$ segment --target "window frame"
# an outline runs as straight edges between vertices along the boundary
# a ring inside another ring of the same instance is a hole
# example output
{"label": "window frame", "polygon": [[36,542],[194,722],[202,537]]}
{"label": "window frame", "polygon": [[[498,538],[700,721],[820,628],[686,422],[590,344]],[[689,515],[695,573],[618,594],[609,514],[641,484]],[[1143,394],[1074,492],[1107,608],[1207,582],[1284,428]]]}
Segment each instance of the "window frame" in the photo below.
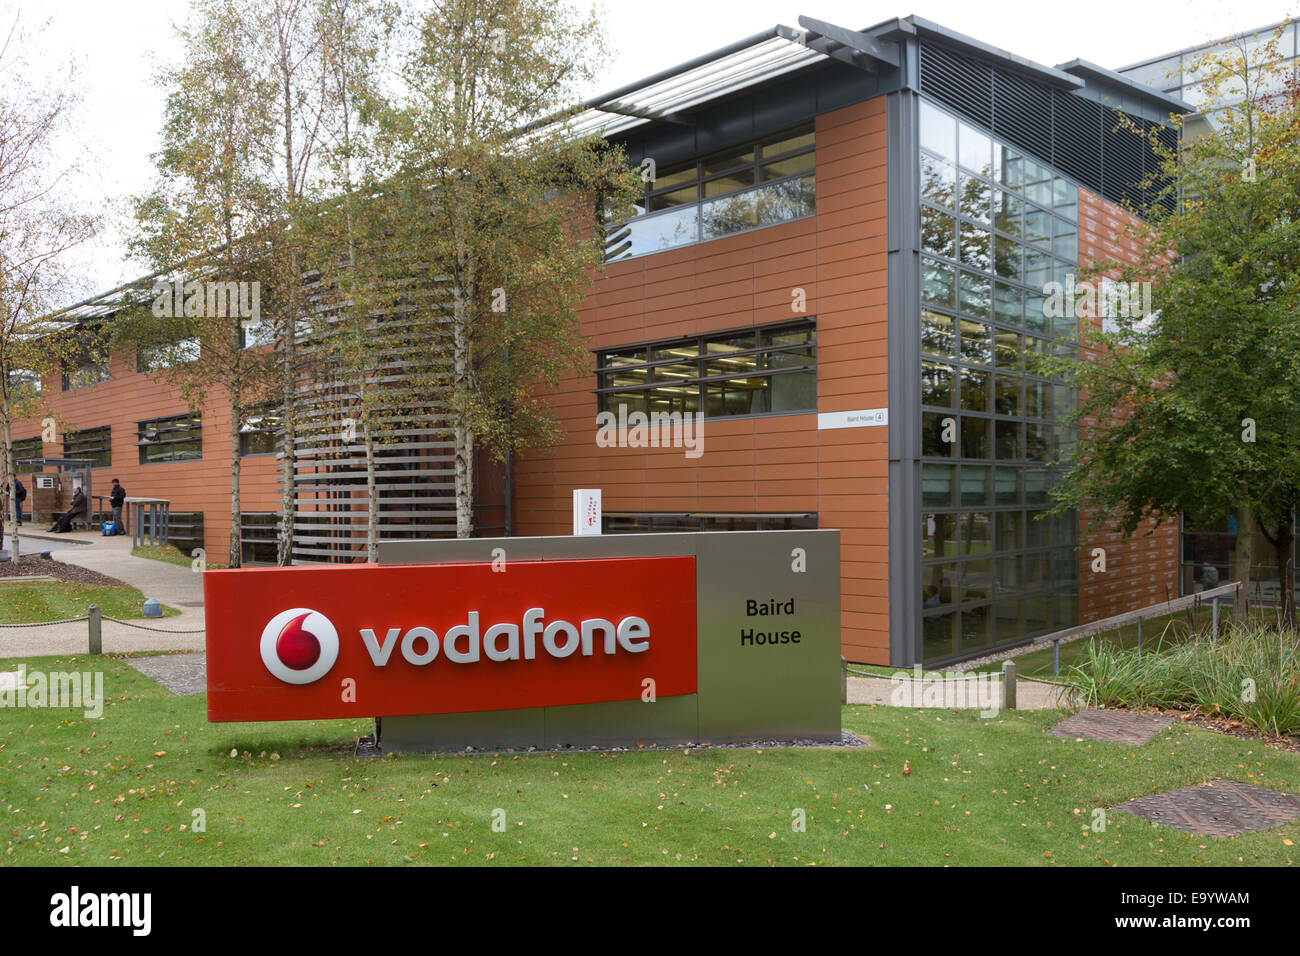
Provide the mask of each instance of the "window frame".
{"label": "window frame", "polygon": [[[111,424],[89,428],[65,431],[63,437],[63,457],[71,459],[89,459],[95,462],[95,453],[102,450],[104,459],[101,463],[91,465],[91,469],[112,467],[111,452],[112,448]],[[95,439],[88,437],[103,432],[103,446],[89,444]],[[87,445],[92,454],[88,454],[75,446],[80,445]]]}
{"label": "window frame", "polygon": [[[245,416],[245,423],[240,427],[239,440],[239,451],[240,457],[261,457],[272,456],[276,454],[276,438],[281,430],[282,417],[279,413],[279,407],[273,403],[267,406],[250,409]],[[272,448],[268,451],[247,451],[247,438],[252,435],[272,435]],[[273,419],[276,423],[274,427],[252,427],[251,421]]]}
{"label": "window frame", "polygon": [[[202,442],[202,413],[186,413],[179,415],[165,417],[137,422],[137,440],[135,444],[139,450],[139,462],[140,466],[182,463],[202,460],[203,455]],[[164,445],[173,445],[186,443],[192,441],[198,441],[198,454],[192,457],[171,457],[149,460],[146,455],[146,448]],[[175,432],[183,430],[179,424],[170,424],[188,422],[193,424],[184,429],[187,433],[194,431],[198,438],[173,439],[145,441],[145,433],[152,427],[155,432]]]}
{"label": "window frame", "polygon": [[[715,383],[758,378],[769,380],[778,375],[812,372],[815,379],[818,367],[816,357],[817,341],[815,316],[804,319],[765,324],[630,345],[595,350],[597,386],[592,392],[596,396],[597,412],[617,413],[617,409],[606,406],[606,396],[634,392],[647,394],[670,383],[652,380],[653,369],[695,363],[697,373],[672,384],[679,386],[698,385],[696,411],[703,414],[704,420],[726,420],[817,413],[816,396],[810,408],[746,413],[735,415],[709,415],[707,385]],[[730,357],[762,356],[766,354],[792,352],[811,347],[814,357],[810,363],[778,368],[758,368],[744,374],[704,374],[704,364],[722,355]],[[752,334],[756,346],[722,353],[709,353],[706,348],[708,342]],[[630,385],[603,385],[604,375],[618,371],[645,372],[645,383]],[[696,350],[693,356],[647,360],[653,351],[694,344]],[[808,340],[787,345],[766,345],[769,337],[785,333],[811,332]],[[610,363],[610,358],[640,352],[641,360],[615,365]]]}
{"label": "window frame", "polygon": [[[695,209],[695,238],[641,252],[625,251],[605,261],[617,262],[791,222],[816,216],[816,125],[806,122],[782,130],[698,156],[691,161],[670,164],[662,177],[647,182],[633,207],[642,211],[623,218],[606,220],[606,232],[612,233],[636,223],[648,222],[657,217],[680,213],[687,209]],[[784,184],[807,178],[812,180],[811,211],[803,215],[706,237],[703,211],[706,205],[765,189],[773,189]],[[775,163],[798,158],[806,155],[813,157],[810,168],[763,180],[763,168]],[[715,195],[706,195],[706,185],[733,177],[748,170],[751,175],[749,183]],[[749,160],[705,172],[705,165],[719,158],[744,151],[753,154]],[[653,200],[693,188],[694,199],[652,210]],[[803,136],[812,136],[811,143],[769,155],[764,153],[764,147]],[[655,182],[687,171],[691,172],[690,178],[656,188]]]}

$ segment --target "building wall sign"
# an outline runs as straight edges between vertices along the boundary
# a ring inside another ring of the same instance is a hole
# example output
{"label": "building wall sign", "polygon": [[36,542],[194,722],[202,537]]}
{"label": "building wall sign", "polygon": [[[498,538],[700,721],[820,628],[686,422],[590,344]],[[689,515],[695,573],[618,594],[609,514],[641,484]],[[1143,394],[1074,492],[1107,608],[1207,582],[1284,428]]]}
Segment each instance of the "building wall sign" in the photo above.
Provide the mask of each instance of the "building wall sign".
{"label": "building wall sign", "polygon": [[877,426],[883,426],[888,424],[888,408],[877,408],[838,412],[818,413],[818,430]]}
{"label": "building wall sign", "polygon": [[511,561],[504,567],[483,563],[389,567],[366,565],[210,571],[206,573],[208,712],[210,721],[245,721],[461,713],[640,699],[648,676],[661,696],[695,694],[697,687],[695,558],[685,556],[563,561]]}
{"label": "building wall sign", "polygon": [[389,541],[380,544],[378,564],[208,571],[205,576],[209,721],[235,721],[376,717],[383,749],[412,751],[741,741],[840,738],[840,534],[832,529]]}

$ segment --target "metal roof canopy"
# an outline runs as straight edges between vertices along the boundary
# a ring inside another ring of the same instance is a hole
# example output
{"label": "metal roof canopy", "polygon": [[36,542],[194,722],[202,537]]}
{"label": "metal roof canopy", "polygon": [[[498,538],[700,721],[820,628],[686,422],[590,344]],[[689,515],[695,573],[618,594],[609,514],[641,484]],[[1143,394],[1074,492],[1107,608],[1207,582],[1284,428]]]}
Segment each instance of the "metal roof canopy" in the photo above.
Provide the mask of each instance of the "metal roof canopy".
{"label": "metal roof canopy", "polygon": [[653,121],[690,122],[681,113],[685,110],[778,76],[828,59],[827,55],[804,46],[802,32],[780,24],[638,81],[585,100],[570,110],[541,119],[523,128],[522,132],[566,122],[569,130],[575,136],[611,136]]}
{"label": "metal roof canopy", "polygon": [[1076,59],[1057,66],[1058,70],[1087,78],[1093,78],[1118,87],[1137,97],[1152,100],[1165,106],[1171,111],[1177,113],[1190,113],[1195,111],[1193,107],[1179,98],[1136,82],[1121,74],[1083,59]]}
{"label": "metal roof canopy", "polygon": [[1053,69],[916,16],[890,20],[862,30],[854,30],[805,16],[798,17],[802,31],[781,24],[637,81],[586,100],[571,109],[531,123],[520,132],[566,123],[573,136],[613,136],[655,121],[690,125],[689,110],[738,91],[835,58],[870,73],[901,67],[900,37],[927,36],[964,52],[994,61],[1055,88],[1080,93],[1092,81],[1119,88],[1130,95],[1150,101],[1175,112],[1186,112],[1186,103],[1125,79],[1122,75],[1083,60],[1075,60]]}

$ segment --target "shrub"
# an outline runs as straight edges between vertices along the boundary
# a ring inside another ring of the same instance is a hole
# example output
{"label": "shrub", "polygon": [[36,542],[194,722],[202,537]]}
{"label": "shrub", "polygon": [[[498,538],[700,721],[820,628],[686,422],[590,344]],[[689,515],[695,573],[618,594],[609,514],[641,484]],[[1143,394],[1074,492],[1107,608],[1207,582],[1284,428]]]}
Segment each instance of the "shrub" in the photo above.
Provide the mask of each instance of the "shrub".
{"label": "shrub", "polygon": [[1300,733],[1300,633],[1253,624],[1237,628],[1227,627],[1216,644],[1204,636],[1172,643],[1160,642],[1154,651],[1120,648],[1094,638],[1080,662],[1066,668],[1064,679],[1089,705],[1105,707],[1153,707],[1191,710],[1209,715],[1234,717],[1255,729],[1274,734]]}

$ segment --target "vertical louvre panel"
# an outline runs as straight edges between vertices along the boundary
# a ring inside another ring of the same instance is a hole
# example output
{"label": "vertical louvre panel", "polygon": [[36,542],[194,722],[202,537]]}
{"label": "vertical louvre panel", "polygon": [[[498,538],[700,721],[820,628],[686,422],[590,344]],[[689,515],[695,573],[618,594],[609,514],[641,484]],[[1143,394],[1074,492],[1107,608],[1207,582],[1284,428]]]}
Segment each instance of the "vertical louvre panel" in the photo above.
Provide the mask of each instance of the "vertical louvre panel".
{"label": "vertical louvre panel", "polygon": [[1083,184],[1101,183],[1105,115],[1102,105],[1076,96],[1062,96],[1058,101],[1057,119],[1061,129],[1065,132],[1057,146],[1054,165]]}
{"label": "vertical louvre panel", "polygon": [[[1143,176],[1156,168],[1157,160],[1145,141],[1126,129],[1118,129],[1120,112],[1082,96],[1051,88],[1015,72],[924,42],[920,47],[920,91],[977,123],[999,137],[1050,164],[1107,199],[1138,211],[1156,199],[1156,189],[1143,189]],[[1176,132],[1163,126],[1159,137],[1167,146],[1176,143]],[[1145,130],[1157,124],[1142,123]]]}
{"label": "vertical louvre panel", "polygon": [[961,59],[941,47],[922,45],[920,51],[922,89],[937,99],[964,114],[987,128],[993,124],[993,69],[987,65],[977,61]]}
{"label": "vertical louvre panel", "polygon": [[998,71],[993,78],[994,101],[993,131],[1002,138],[1037,156],[1052,161],[1052,102],[1049,90],[1026,81],[1016,75]]}

